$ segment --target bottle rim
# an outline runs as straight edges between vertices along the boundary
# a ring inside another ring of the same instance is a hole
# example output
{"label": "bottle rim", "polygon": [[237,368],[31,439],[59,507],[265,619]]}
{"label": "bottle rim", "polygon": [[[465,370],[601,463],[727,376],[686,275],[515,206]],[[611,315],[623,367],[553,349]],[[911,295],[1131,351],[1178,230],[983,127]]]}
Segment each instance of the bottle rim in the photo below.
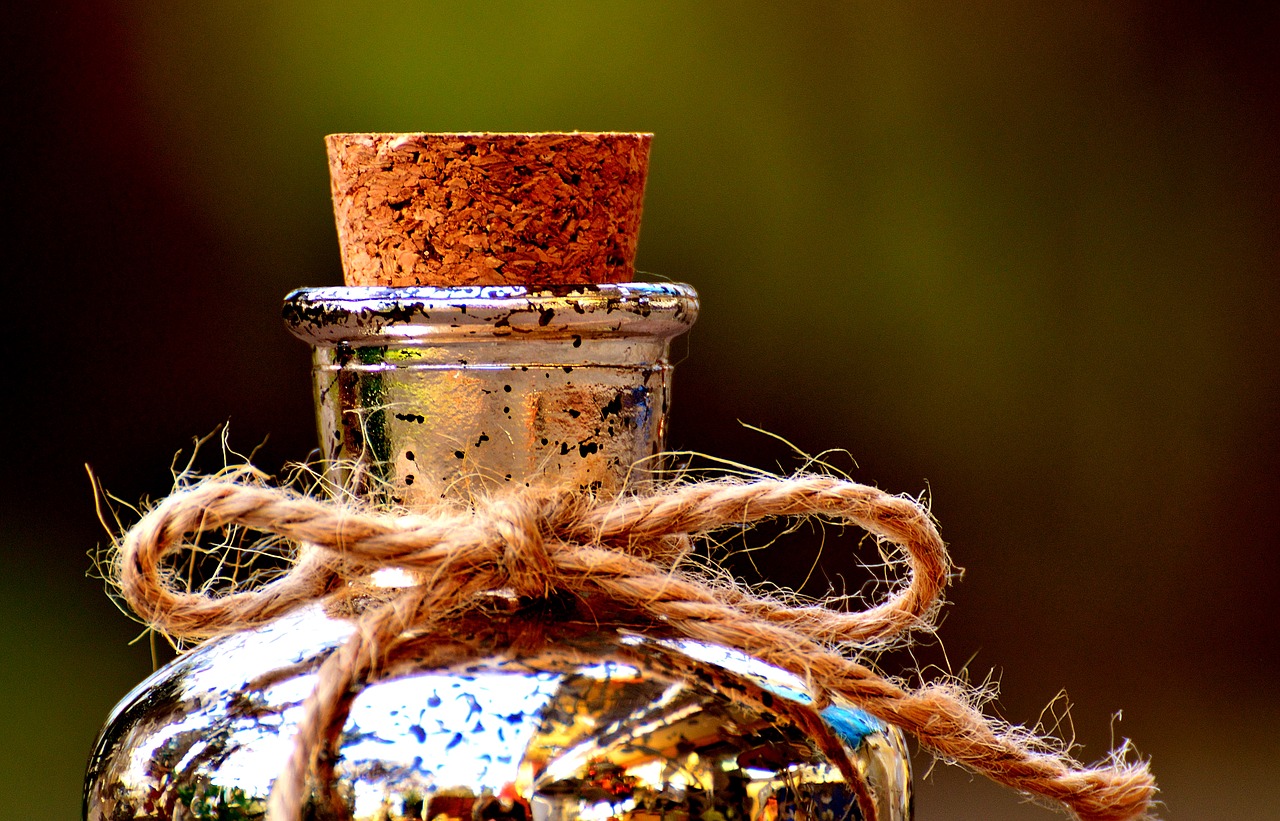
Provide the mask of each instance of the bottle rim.
{"label": "bottle rim", "polygon": [[693,287],[678,283],[633,282],[528,288],[523,286],[409,287],[344,286],[297,289],[285,298],[282,313],[287,328],[297,337],[316,347],[436,344],[449,341],[489,338],[540,339],[617,336],[672,338],[686,331],[697,318],[700,303]]}

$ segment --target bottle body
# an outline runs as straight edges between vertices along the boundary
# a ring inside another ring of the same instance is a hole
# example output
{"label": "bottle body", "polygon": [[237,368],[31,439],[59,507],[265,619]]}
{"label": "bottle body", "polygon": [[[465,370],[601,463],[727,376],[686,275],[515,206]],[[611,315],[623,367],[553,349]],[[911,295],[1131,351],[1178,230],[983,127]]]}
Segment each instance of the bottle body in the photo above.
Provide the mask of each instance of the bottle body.
{"label": "bottle body", "polygon": [[[517,601],[497,590],[490,603],[383,663],[352,703],[333,766],[339,810],[313,800],[309,818],[559,821],[906,821],[912,814],[909,759],[900,732],[846,704],[818,706],[796,676],[730,649],[691,641],[666,628],[573,596],[538,602]],[[315,347],[316,406],[330,487],[411,511],[545,482],[603,496],[645,483],[663,446],[670,384],[669,341],[697,315],[696,295],[685,286],[634,284],[531,293],[521,289],[321,289],[294,294],[286,303],[286,323]],[[406,573],[356,581],[342,606],[310,604],[267,626],[207,641],[157,672],[121,702],[97,742],[86,782],[86,821],[262,818],[270,786],[283,766],[319,666],[352,633],[351,613],[389,589],[419,581]]]}
{"label": "bottle body", "polygon": [[[858,710],[837,704],[817,711],[799,679],[734,651],[668,635],[645,633],[594,622],[494,613],[475,614],[364,689],[354,700],[342,737],[335,789],[356,821],[447,818],[468,820],[488,797],[512,791],[527,803],[533,821],[622,818],[632,821],[754,821],[761,818],[878,819],[893,821],[910,818],[910,776],[900,734]],[[266,627],[207,642],[156,673],[122,702],[105,729],[91,763],[85,813],[88,819],[250,819],[263,817],[266,795],[290,749],[293,732],[321,661],[350,633],[350,623],[311,607]],[[329,817],[314,806],[311,818]]]}

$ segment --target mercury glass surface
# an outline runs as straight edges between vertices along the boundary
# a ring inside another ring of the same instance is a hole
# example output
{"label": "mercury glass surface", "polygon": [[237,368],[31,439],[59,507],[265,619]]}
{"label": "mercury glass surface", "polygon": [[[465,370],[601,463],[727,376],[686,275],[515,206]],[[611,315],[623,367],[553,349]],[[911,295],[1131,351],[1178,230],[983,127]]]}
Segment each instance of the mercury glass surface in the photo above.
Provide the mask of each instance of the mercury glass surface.
{"label": "mercury glass surface", "polygon": [[[445,634],[421,638],[356,697],[341,737],[335,784],[350,819],[462,821],[854,821],[904,821],[912,816],[910,763],[899,731],[842,702],[819,708],[796,676],[730,649],[687,640],[660,626],[642,628],[600,603],[569,596],[547,602],[518,602],[498,592],[487,610],[469,615]],[[411,508],[545,480],[607,493],[645,478],[634,470],[662,448],[670,375],[668,344],[697,314],[696,296],[686,286],[633,284],[532,293],[519,289],[323,289],[295,293],[286,303],[286,322],[315,347],[317,412],[335,483]],[[262,819],[267,794],[284,761],[319,664],[353,629],[343,615],[312,604],[268,626],[208,641],[153,674],[118,705],[94,747],[85,787],[85,819]],[[392,577],[357,582],[372,596],[413,579]],[[307,817],[329,818],[316,804]]]}

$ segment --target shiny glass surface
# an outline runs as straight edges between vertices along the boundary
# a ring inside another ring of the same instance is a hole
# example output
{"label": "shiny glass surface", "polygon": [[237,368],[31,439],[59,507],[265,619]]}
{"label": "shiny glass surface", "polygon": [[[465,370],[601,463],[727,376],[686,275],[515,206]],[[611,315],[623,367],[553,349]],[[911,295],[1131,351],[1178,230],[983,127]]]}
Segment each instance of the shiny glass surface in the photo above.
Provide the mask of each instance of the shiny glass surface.
{"label": "shiny glass surface", "polygon": [[[852,821],[857,818],[899,821],[910,817],[910,775],[900,733],[856,709],[836,703],[816,712],[800,679],[726,648],[589,621],[567,620],[549,624],[528,617],[497,612],[469,617],[422,655],[455,659],[435,670],[411,662],[370,685],[356,698],[342,735],[336,787],[354,821],[510,819],[517,821],[778,821]],[[283,762],[320,662],[350,632],[350,624],[312,607],[265,628],[212,641],[182,656],[144,682],[117,708],[93,751],[85,813],[93,821],[125,819],[262,819],[267,793]],[[313,806],[309,819],[329,817]]]}
{"label": "shiny glass surface", "polygon": [[689,286],[666,283],[624,283],[530,291],[519,287],[463,288],[325,288],[301,290],[287,297],[284,312],[288,329],[314,347],[313,375],[320,448],[335,485],[410,508],[512,490],[538,481],[607,495],[637,484],[660,466],[657,456],[664,448],[673,367],[668,354],[671,340],[694,324],[700,306],[696,294]]}

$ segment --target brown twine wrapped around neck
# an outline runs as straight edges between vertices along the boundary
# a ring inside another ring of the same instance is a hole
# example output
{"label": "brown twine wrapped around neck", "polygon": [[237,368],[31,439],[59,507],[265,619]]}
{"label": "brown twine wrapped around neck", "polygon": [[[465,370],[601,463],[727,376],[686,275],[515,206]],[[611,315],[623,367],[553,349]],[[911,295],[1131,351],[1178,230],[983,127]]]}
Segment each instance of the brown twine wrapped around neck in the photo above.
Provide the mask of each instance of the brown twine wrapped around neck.
{"label": "brown twine wrapped around neck", "polygon": [[[885,678],[855,658],[848,649],[885,644],[932,627],[950,571],[949,555],[928,513],[913,500],[825,475],[672,485],[651,493],[604,500],[540,489],[478,502],[474,510],[447,508],[419,515],[366,511],[277,489],[214,478],[202,481],[163,500],[122,537],[115,580],[129,605],[147,624],[176,638],[198,639],[265,624],[294,608],[334,595],[335,582],[390,567],[412,571],[421,582],[398,590],[357,617],[351,637],[322,663],[315,691],[308,697],[291,757],[273,786],[267,807],[270,821],[299,820],[311,779],[324,792],[332,782],[337,739],[353,696],[397,645],[438,628],[496,590],[539,598],[558,590],[593,595],[640,613],[695,639],[735,648],[807,679],[819,705],[835,695],[914,735],[931,752],[1026,794],[1058,803],[1081,819],[1104,821],[1147,817],[1157,789],[1146,762],[1126,761],[1127,746],[1096,766],[1082,766],[1056,740],[989,719],[976,708],[974,695],[955,684],[930,684],[914,690]],[[717,529],[804,515],[857,526],[902,550],[909,580],[868,610],[847,613],[818,604],[792,605],[759,595],[747,587],[678,567],[693,538]],[[286,574],[269,584],[220,596],[182,590],[167,567],[168,556],[193,547],[187,540],[231,525],[266,532],[310,546]]]}

